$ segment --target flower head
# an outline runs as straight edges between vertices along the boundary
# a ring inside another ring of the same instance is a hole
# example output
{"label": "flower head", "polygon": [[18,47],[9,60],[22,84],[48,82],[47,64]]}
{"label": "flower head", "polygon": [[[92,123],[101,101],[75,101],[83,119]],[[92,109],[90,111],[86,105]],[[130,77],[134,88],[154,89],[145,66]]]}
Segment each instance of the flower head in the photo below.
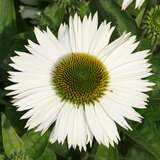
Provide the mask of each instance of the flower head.
{"label": "flower head", "polygon": [[[133,1],[134,0],[123,0],[122,9],[125,10]],[[135,8],[140,8],[144,2],[144,0],[136,0],[136,3]]]}
{"label": "flower head", "polygon": [[17,111],[22,111],[27,110],[25,114],[20,118],[24,119],[29,118],[26,127],[31,129],[36,127],[36,131],[42,131],[42,135],[55,121],[55,126],[51,133],[49,141],[52,143],[56,141],[62,143],[67,139],[69,147],[82,149],[86,150],[86,146],[89,142],[92,145],[93,136],[100,143],[108,146],[118,142],[120,138],[117,130],[116,123],[126,129],[131,129],[125,118],[140,122],[142,117],[132,108],[145,108],[146,102],[148,97],[144,92],[151,90],[152,83],[143,79],[151,75],[149,66],[151,66],[146,58],[149,55],[148,50],[134,52],[138,45],[136,41],[136,37],[125,33],[117,39],[109,44],[110,38],[115,27],[111,27],[111,24],[104,21],[98,28],[98,18],[96,13],[93,17],[85,16],[82,21],[76,13],[74,18],[70,17],[69,22],[69,26],[65,24],[61,24],[58,33],[57,39],[47,27],[47,31],[41,31],[35,27],[35,34],[39,45],[29,40],[27,48],[30,53],[16,52],[17,56],[11,58],[13,62],[11,66],[18,71],[9,72],[10,75],[9,80],[16,83],[6,88],[8,90],[14,90],[8,94],[14,96],[13,104],[18,107]]}
{"label": "flower head", "polygon": [[158,40],[160,36],[160,7],[158,4],[157,6],[148,11],[148,12],[145,17],[143,22],[143,26],[142,27],[143,31],[147,36],[148,37],[154,40],[155,39],[157,38]]}

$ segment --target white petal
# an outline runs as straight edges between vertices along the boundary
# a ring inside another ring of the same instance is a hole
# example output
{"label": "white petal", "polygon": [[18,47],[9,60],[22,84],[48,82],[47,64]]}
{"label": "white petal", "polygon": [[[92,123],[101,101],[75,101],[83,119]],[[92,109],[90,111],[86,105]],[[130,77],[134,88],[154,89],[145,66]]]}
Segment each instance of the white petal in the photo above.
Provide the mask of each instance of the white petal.
{"label": "white petal", "polygon": [[59,100],[55,99],[53,100],[55,101],[52,101],[48,108],[48,111],[44,111],[46,112],[46,114],[45,116],[43,111],[40,113],[43,115],[39,115],[39,117],[43,117],[43,122],[41,119],[41,123],[36,130],[37,131],[41,131],[42,129],[42,134],[41,132],[42,136],[47,130],[54,122],[57,118],[58,115],[60,111],[63,106],[63,102],[62,104]]}
{"label": "white petal", "polygon": [[[118,64],[118,62],[123,62],[121,61],[125,58],[124,57],[132,53],[137,47],[139,43],[137,43],[139,42],[135,43],[135,36],[133,36],[129,38],[127,38],[127,34],[125,39],[125,35],[124,37],[120,42],[120,43],[116,48],[115,46],[114,50],[110,51],[109,55],[103,60],[106,65],[108,70],[109,70],[114,67],[114,66]],[[107,56],[108,51],[108,49],[106,54]],[[114,43],[113,41],[111,44]]]}
{"label": "white petal", "polygon": [[114,30],[114,27],[112,27],[111,29],[110,24],[109,22],[107,25],[105,20],[99,27],[96,33],[95,34],[95,35],[90,46],[89,53],[91,53],[95,55],[99,55],[98,54],[106,45],[108,45],[111,35]]}
{"label": "white petal", "polygon": [[57,140],[62,143],[63,143],[66,137],[67,137],[69,149],[72,145],[74,149],[78,146],[81,151],[82,147],[85,151],[86,150],[87,140],[88,137],[87,132],[87,125],[84,118],[84,112],[83,107],[79,107],[73,106],[70,104],[65,104],[58,116],[55,127],[51,134],[50,138],[50,142],[54,142]]}
{"label": "white petal", "polygon": [[115,105],[118,105],[118,103],[113,103],[115,102],[106,96],[105,97],[105,98],[102,99],[101,102],[102,105],[107,114],[116,122],[121,126],[126,129],[131,129],[131,128],[127,122],[124,118],[123,115],[119,114],[118,110],[119,111],[117,107],[117,110]]}
{"label": "white petal", "polygon": [[136,0],[136,4],[135,8],[140,8],[144,2],[144,0]]}
{"label": "white petal", "polygon": [[123,33],[120,37],[112,42],[108,45],[99,53],[98,57],[103,61],[109,57],[112,53],[113,52],[122,44],[124,43],[129,39],[130,33],[126,34],[127,33]]}
{"label": "white petal", "polygon": [[[89,53],[89,48],[95,34],[97,30],[98,21],[97,14],[96,12],[92,19],[91,17],[91,13],[88,18],[86,16],[84,17],[82,22],[81,23],[80,17],[77,16],[77,14],[75,14],[74,18],[70,17],[69,22],[69,30],[67,27],[65,33],[63,35],[64,41],[67,48],[71,48],[72,53]],[[63,29],[64,28],[60,29],[63,30]]]}
{"label": "white petal", "polygon": [[17,70],[31,72],[38,72],[45,73],[49,72],[52,67],[53,63],[50,63],[52,62],[46,60],[44,57],[33,55],[23,52],[15,52],[20,55],[18,56],[12,57],[11,60],[15,63],[10,64],[10,66],[11,66]]}
{"label": "white petal", "polygon": [[108,115],[108,114],[105,113],[103,108],[99,102],[95,107],[95,111],[101,125],[110,139],[116,143],[118,143],[118,139],[120,139],[119,136],[117,128],[114,121],[111,119],[110,118]]}
{"label": "white petal", "polygon": [[98,118],[95,110],[95,108],[97,106],[86,106],[85,109],[86,118],[90,129],[95,138],[100,145],[101,143],[107,146],[108,148],[109,144],[114,145],[113,140],[111,140],[107,133],[106,133],[104,129],[101,125],[99,118],[99,116]]}
{"label": "white petal", "polygon": [[[132,0],[123,0],[122,9],[123,10],[124,10],[134,1]],[[135,8],[140,8],[141,6],[144,2],[144,0],[136,0],[136,4]]]}
{"label": "white petal", "polygon": [[29,47],[31,47],[34,51],[34,53],[42,55],[47,58],[47,59],[52,60],[53,64],[57,62],[59,58],[60,58],[66,53],[64,48],[62,46],[54,36],[48,28],[47,31],[48,32],[42,32],[37,28],[35,28],[35,31],[36,37],[40,45],[36,44],[29,40],[28,43],[29,43]]}
{"label": "white petal", "polygon": [[63,44],[65,48],[66,54],[68,54],[72,53],[71,42],[70,44],[69,33],[69,29],[67,25],[66,24],[62,25],[64,24],[61,24],[58,32],[58,40],[59,40],[61,44]]}
{"label": "white petal", "polygon": [[123,10],[125,10],[130,4],[130,2],[131,4],[133,0],[123,0],[122,9]]}
{"label": "white petal", "polygon": [[14,105],[19,106],[28,105],[28,106],[32,104],[39,103],[39,98],[40,96],[42,100],[46,98],[53,97],[57,97],[57,95],[55,95],[54,91],[50,90],[48,90],[44,92],[39,92],[35,93],[32,95],[30,95],[21,99],[17,99],[14,101]]}

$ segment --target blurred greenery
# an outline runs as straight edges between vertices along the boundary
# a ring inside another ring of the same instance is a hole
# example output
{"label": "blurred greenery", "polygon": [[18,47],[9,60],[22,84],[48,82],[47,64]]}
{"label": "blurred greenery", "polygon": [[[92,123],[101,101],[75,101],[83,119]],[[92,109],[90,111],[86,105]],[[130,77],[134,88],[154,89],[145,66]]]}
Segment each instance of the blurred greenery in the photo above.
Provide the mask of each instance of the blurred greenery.
{"label": "blurred greenery", "polygon": [[[160,160],[160,43],[159,39],[153,42],[149,35],[145,34],[143,26],[146,13],[153,7],[160,5],[160,1],[156,0],[145,0],[145,2],[139,10],[134,8],[135,3],[132,3],[124,12],[121,9],[122,0],[26,0],[0,0],[0,110],[1,114],[0,121],[0,160],[80,160],[156,160]],[[17,112],[15,107],[11,103],[11,98],[6,96],[7,91],[3,89],[11,83],[7,79],[8,76],[7,71],[11,69],[8,64],[10,63],[10,57],[15,55],[15,50],[26,51],[24,45],[28,44],[27,40],[30,39],[36,42],[36,39],[33,32],[34,27],[37,26],[44,30],[48,26],[56,36],[59,27],[61,23],[68,23],[68,16],[77,13],[82,19],[85,14],[94,13],[98,10],[99,24],[105,20],[112,22],[112,25],[116,25],[116,29],[112,37],[112,40],[117,38],[125,31],[137,36],[137,40],[141,40],[137,50],[150,49],[152,53],[149,57],[149,62],[152,63],[152,70],[154,74],[148,78],[148,79],[156,84],[153,88],[153,90],[147,93],[150,96],[147,108],[146,110],[136,110],[144,116],[144,121],[140,124],[133,122],[129,122],[134,130],[132,131],[127,131],[119,127],[121,140],[117,146],[108,148],[102,145],[98,145],[96,141],[93,142],[93,147],[88,147],[87,151],[80,152],[79,150],[68,149],[66,141],[63,145],[58,143],[50,144],[48,140],[50,133],[50,129],[42,136],[32,130],[28,132],[24,127],[27,120],[19,120],[24,113],[25,112]],[[36,8],[38,11],[33,19],[32,15],[27,15],[28,18],[23,19],[22,14],[24,6]]]}

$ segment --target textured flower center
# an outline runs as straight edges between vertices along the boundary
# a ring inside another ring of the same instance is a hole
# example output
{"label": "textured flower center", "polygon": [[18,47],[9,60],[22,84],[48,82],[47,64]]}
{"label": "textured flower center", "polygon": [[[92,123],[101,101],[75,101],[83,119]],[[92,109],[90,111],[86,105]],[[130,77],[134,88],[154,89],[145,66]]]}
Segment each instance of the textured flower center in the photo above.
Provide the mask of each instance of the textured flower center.
{"label": "textured flower center", "polygon": [[74,54],[70,54],[61,60],[60,61],[57,65],[53,71],[53,75],[52,80],[54,88],[55,89],[57,94],[61,97],[62,101],[66,101],[76,105],[78,106],[81,105],[86,106],[84,105],[95,104],[104,94],[104,93],[107,89],[107,88],[109,81],[109,76],[106,68],[104,64],[94,56],[88,54],[80,53],[76,53]]}

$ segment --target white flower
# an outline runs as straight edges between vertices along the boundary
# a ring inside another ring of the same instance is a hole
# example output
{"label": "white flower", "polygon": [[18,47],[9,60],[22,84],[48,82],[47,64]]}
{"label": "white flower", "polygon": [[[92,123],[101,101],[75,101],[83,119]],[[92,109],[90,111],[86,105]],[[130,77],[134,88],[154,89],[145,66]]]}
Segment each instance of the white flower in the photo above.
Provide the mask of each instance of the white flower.
{"label": "white flower", "polygon": [[144,92],[150,91],[153,84],[144,79],[152,74],[149,67],[151,66],[146,58],[149,55],[148,50],[134,52],[138,45],[136,41],[136,37],[125,33],[117,39],[109,44],[110,38],[115,27],[111,27],[111,24],[104,21],[98,28],[98,22],[97,13],[92,17],[85,16],[82,21],[75,13],[74,18],[70,17],[69,22],[69,26],[65,24],[61,24],[58,33],[57,39],[47,27],[47,31],[41,31],[35,27],[35,34],[39,44],[28,41],[29,45],[26,47],[30,53],[20,52],[16,52],[17,56],[11,58],[13,63],[9,65],[18,71],[9,72],[9,80],[16,83],[6,88],[8,90],[14,90],[8,94],[14,96],[13,104],[18,107],[18,111],[28,110],[21,118],[24,119],[29,118],[26,127],[30,129],[37,127],[35,131],[42,131],[43,135],[49,127],[55,122],[55,126],[50,136],[50,142],[53,143],[56,141],[63,143],[67,139],[69,147],[82,149],[86,150],[86,146],[89,142],[92,145],[93,136],[99,142],[109,147],[109,143],[113,146],[120,139],[116,125],[116,123],[126,129],[131,129],[125,118],[131,120],[140,122],[142,117],[132,108],[145,108],[146,102],[148,97]]}
{"label": "white flower", "polygon": [[[133,1],[134,0],[123,0],[122,9],[125,10]],[[144,0],[136,0],[136,3],[135,8],[140,8],[141,6],[144,2]]]}
{"label": "white flower", "polygon": [[19,12],[20,12],[23,19],[30,18],[30,19],[34,19],[38,17],[41,13],[40,9],[34,7],[24,6],[20,6],[20,8]]}

